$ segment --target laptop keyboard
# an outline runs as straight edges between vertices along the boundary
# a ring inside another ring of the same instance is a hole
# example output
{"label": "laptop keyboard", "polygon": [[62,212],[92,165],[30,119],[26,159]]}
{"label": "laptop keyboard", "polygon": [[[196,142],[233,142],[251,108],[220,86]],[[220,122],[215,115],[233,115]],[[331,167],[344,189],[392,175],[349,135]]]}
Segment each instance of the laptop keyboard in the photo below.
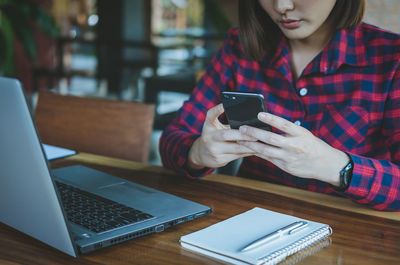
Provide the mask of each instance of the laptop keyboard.
{"label": "laptop keyboard", "polygon": [[84,227],[94,232],[98,233],[128,225],[152,218],[153,216],[138,210],[118,203],[110,200],[82,190],[72,186],[56,181],[56,183],[68,220],[76,224]]}

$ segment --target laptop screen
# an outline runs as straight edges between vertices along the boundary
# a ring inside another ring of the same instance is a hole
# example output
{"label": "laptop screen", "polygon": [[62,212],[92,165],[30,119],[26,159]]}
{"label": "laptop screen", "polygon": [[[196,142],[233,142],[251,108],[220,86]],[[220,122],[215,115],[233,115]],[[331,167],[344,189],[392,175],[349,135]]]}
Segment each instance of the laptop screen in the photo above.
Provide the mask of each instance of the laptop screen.
{"label": "laptop screen", "polygon": [[61,208],[41,145],[24,96],[22,88],[18,80],[0,77],[0,122],[1,126],[0,133],[0,167],[2,171],[0,178],[0,221],[39,240],[72,256],[77,256],[76,251]]}

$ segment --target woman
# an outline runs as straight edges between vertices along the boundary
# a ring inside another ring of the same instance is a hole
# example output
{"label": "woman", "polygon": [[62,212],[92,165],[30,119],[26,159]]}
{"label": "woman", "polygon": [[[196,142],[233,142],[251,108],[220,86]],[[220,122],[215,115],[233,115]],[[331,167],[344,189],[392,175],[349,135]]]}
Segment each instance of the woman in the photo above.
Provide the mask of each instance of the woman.
{"label": "woman", "polygon": [[[198,177],[239,158],[244,158],[238,174],[243,177],[254,178],[329,194],[338,194],[379,210],[400,211],[400,36],[361,22],[365,5],[364,0],[239,0],[239,29],[233,29],[228,32],[225,42],[188,100],[181,108],[176,118],[164,132],[160,141],[160,152],[165,166],[185,172],[192,177]],[[218,118],[224,113],[219,92],[224,91],[249,91],[263,94],[267,105],[268,113],[259,113],[258,119],[275,129],[269,132],[243,125],[239,130],[232,130]]]}

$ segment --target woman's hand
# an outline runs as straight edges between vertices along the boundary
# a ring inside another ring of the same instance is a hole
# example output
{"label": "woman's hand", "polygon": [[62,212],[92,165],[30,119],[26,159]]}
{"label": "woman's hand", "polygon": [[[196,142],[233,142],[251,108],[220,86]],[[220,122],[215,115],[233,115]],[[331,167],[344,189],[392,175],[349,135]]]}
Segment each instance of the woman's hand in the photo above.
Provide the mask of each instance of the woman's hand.
{"label": "woman's hand", "polygon": [[237,143],[237,141],[246,141],[250,142],[255,140],[251,137],[242,134],[237,130],[230,129],[229,125],[224,125],[217,119],[224,111],[222,104],[220,104],[208,110],[205,122],[203,126],[202,134],[193,144],[189,152],[187,167],[194,170],[205,168],[203,167],[216,168],[221,167],[234,160],[240,158],[247,156],[254,155],[254,151],[243,145]]}
{"label": "woman's hand", "polygon": [[293,175],[304,178],[312,178],[327,182],[333,185],[339,186],[339,171],[346,165],[348,158],[345,153],[332,147],[320,139],[316,137],[308,130],[289,121],[272,114],[263,112],[258,114],[259,120],[276,128],[284,133],[282,135],[248,126],[243,126],[238,130],[244,134],[259,140],[258,142],[254,141],[239,141],[241,145],[254,151],[256,156],[269,161],[281,169]]}

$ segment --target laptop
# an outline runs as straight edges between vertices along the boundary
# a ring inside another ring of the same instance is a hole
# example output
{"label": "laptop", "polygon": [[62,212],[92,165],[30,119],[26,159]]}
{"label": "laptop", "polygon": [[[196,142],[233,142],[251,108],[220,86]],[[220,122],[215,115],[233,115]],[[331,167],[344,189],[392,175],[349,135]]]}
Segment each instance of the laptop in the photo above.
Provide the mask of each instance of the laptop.
{"label": "laptop", "polygon": [[211,208],[179,197],[89,168],[79,165],[50,170],[27,105],[21,85],[16,79],[0,77],[0,166],[1,170],[0,183],[0,221],[45,243],[63,252],[75,257],[81,254],[86,253],[138,237],[161,231],[169,227],[201,217],[211,212]]}

